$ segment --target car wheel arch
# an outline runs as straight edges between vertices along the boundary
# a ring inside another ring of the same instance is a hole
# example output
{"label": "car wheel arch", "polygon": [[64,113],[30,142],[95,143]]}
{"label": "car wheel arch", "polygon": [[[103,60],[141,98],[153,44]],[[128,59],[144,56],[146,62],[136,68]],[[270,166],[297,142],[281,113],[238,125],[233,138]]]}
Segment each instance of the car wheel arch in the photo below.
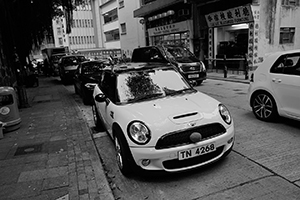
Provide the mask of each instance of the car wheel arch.
{"label": "car wheel arch", "polygon": [[277,108],[278,110],[278,104],[276,100],[277,99],[275,99],[273,94],[267,90],[263,89],[259,89],[255,91],[251,94],[250,101],[250,105],[252,108],[252,103],[255,96],[260,93],[267,93],[273,100],[274,101]]}
{"label": "car wheel arch", "polygon": [[124,161],[124,163],[127,163],[126,167],[124,166],[125,167],[121,170],[124,176],[129,176],[134,172],[137,167],[132,154],[129,147],[128,143],[124,134],[124,133],[119,125],[115,122],[112,126],[112,139],[115,141],[116,136],[118,140],[120,140],[119,142],[123,144],[125,149],[125,154],[123,154],[128,156],[123,157]]}

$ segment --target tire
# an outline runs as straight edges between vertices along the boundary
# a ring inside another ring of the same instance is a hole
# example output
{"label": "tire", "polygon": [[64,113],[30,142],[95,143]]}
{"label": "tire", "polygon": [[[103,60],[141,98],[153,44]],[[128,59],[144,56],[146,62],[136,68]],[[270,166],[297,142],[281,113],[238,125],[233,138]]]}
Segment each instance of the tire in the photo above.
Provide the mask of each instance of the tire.
{"label": "tire", "polygon": [[256,118],[260,120],[270,122],[275,120],[278,116],[277,106],[275,101],[274,99],[269,93],[265,92],[258,92],[252,95],[251,102],[252,111]]}
{"label": "tire", "polygon": [[84,105],[90,105],[91,104],[89,99],[83,87],[82,92],[82,98]]}
{"label": "tire", "polygon": [[75,84],[74,85],[75,94],[79,94],[79,92]]}
{"label": "tire", "polygon": [[136,166],[134,162],[128,146],[126,142],[124,137],[122,137],[118,134],[116,134],[114,138],[115,147],[116,159],[118,166],[121,172],[124,176],[128,177],[133,174],[134,169],[136,169]]}
{"label": "tire", "polygon": [[97,129],[102,129],[100,130],[104,129],[104,127],[100,117],[96,108],[95,102],[94,104],[93,102],[92,109],[94,122]]}
{"label": "tire", "polygon": [[202,84],[203,80],[199,80],[201,81],[197,81],[197,86],[200,86]]}

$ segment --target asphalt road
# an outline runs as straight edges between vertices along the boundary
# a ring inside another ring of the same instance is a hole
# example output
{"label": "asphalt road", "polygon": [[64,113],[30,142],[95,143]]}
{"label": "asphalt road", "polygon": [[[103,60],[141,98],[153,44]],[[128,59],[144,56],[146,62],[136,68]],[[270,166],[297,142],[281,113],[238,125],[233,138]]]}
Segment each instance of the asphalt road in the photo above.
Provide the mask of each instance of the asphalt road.
{"label": "asphalt road", "polygon": [[[252,113],[247,100],[247,93],[248,85],[246,84],[214,80],[208,79],[202,85],[197,87],[198,90],[211,96],[217,99],[226,105],[230,110],[234,120],[236,138],[233,150],[225,159],[206,167],[186,172],[173,174],[159,173],[148,173],[139,174],[129,179],[123,176],[118,169],[115,159],[113,142],[105,132],[100,132],[94,129],[94,124],[92,118],[92,112],[90,106],[84,106],[80,98],[75,98],[79,106],[89,125],[94,132],[95,142],[107,173],[107,176],[116,199],[144,200],[142,199],[153,200],[163,199],[166,200],[225,199],[292,199],[300,199],[300,123],[292,120],[279,118],[277,123],[268,123],[257,120]],[[73,86],[65,86],[70,90],[74,90]]]}

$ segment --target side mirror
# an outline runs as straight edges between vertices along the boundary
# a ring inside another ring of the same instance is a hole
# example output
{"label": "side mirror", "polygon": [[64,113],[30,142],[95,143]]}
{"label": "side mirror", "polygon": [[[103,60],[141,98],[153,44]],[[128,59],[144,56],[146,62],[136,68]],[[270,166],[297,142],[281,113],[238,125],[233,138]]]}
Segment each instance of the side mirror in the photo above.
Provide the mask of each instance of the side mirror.
{"label": "side mirror", "polygon": [[105,95],[101,93],[102,94],[98,94],[95,96],[95,100],[100,103],[107,101],[106,100],[106,99]]}

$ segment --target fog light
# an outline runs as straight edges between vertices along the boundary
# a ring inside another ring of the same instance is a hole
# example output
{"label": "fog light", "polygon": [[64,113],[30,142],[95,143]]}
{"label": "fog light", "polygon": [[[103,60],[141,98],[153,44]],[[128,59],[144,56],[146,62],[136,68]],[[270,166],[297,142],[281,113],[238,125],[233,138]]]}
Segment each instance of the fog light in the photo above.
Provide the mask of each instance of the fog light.
{"label": "fog light", "polygon": [[233,142],[233,138],[234,137],[230,138],[227,142],[229,144]]}
{"label": "fog light", "polygon": [[143,166],[148,166],[150,164],[150,160],[148,159],[143,159],[141,163],[142,163]]}

